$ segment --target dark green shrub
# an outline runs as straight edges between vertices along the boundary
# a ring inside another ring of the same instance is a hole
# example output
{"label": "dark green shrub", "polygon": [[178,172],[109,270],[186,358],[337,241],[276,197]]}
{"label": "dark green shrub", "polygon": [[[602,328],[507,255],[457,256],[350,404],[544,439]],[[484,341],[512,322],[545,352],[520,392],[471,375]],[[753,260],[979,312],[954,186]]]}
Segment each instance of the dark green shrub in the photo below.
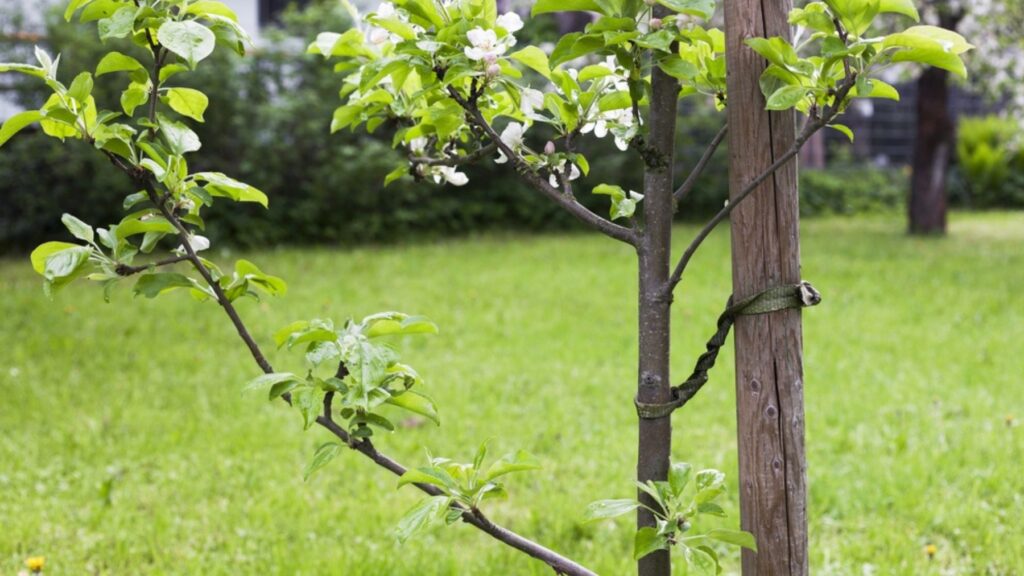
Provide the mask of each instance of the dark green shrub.
{"label": "dark green shrub", "polygon": [[976,118],[967,118],[960,121],[957,145],[957,169],[953,181],[953,196],[960,204],[975,208],[1024,208],[1024,146],[1021,146],[1022,130],[1016,123],[998,116],[987,116]]}

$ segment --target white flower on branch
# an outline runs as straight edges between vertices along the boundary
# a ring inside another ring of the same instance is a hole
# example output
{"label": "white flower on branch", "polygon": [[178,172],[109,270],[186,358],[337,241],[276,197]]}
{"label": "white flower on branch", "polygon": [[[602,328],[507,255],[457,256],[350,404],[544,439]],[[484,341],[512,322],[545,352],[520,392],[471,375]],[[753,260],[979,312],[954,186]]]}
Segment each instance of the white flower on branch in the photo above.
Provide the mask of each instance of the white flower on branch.
{"label": "white flower on branch", "polygon": [[475,61],[486,61],[492,63],[516,43],[515,37],[510,34],[499,40],[494,30],[487,30],[477,27],[466,33],[471,46],[465,48],[465,53],[468,58]]}
{"label": "white flower on branch", "polygon": [[[197,253],[209,249],[211,245],[209,239],[203,236],[194,234],[189,234],[187,241],[192,250]],[[176,249],[172,250],[176,255],[183,256],[187,255],[187,251],[183,245],[179,245]]]}
{"label": "white flower on branch", "polygon": [[444,181],[455,186],[465,186],[468,182],[468,176],[464,173],[457,171],[457,168],[450,166],[437,166],[432,168],[431,172],[435,183],[440,183]]}
{"label": "white flower on branch", "polygon": [[545,117],[536,111],[544,109],[544,95],[541,91],[524,86],[521,90],[521,95],[520,110],[529,121],[538,120],[544,120]]}
{"label": "white flower on branch", "polygon": [[514,12],[509,12],[499,16],[496,20],[496,25],[511,34],[520,30],[524,27],[524,23],[518,14]]}
{"label": "white flower on branch", "polygon": [[[500,135],[501,142],[517,154],[524,146],[524,137],[526,129],[524,125],[517,122],[511,122],[505,128]],[[507,163],[508,159],[502,149],[498,149],[499,156],[494,163],[501,164]]]}
{"label": "white flower on branch", "polygon": [[558,166],[551,167],[551,173],[549,177],[549,184],[555,188],[559,187],[559,182],[564,179],[568,167],[568,180],[571,181],[577,180],[581,175],[579,168],[575,164],[571,164],[568,160],[563,160],[563,162]]}

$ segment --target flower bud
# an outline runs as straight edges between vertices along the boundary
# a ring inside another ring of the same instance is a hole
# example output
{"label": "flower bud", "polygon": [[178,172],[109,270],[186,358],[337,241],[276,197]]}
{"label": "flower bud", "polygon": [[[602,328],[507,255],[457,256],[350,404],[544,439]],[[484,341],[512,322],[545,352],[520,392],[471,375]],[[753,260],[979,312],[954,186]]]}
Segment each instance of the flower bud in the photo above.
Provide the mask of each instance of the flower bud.
{"label": "flower bud", "polygon": [[545,155],[552,155],[556,153],[556,147],[553,141],[548,141],[545,145],[544,150]]}
{"label": "flower bud", "polygon": [[483,59],[485,64],[489,66],[490,65],[496,64],[497,60],[497,56],[493,54],[486,54]]}
{"label": "flower bud", "polygon": [[662,19],[658,18],[651,18],[649,23],[651,30],[659,30],[663,27],[663,23]]}
{"label": "flower bud", "polygon": [[490,64],[486,67],[485,71],[488,78],[493,78],[498,76],[501,72],[501,68],[498,64],[494,63],[495,64]]}

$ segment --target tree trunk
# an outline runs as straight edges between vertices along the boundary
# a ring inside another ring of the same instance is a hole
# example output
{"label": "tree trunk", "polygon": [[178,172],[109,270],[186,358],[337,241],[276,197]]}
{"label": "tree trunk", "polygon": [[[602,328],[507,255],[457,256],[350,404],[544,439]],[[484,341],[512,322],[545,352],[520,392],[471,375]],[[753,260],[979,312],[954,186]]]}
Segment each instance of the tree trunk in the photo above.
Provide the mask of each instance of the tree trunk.
{"label": "tree trunk", "polygon": [[[762,576],[806,575],[808,571],[807,547],[801,317],[799,310],[786,310],[765,315],[738,317],[735,327],[737,414],[742,528],[755,534],[759,552],[743,551],[743,574]],[[728,76],[728,110],[731,141],[739,144],[730,146],[730,189],[734,195],[789,149],[795,140],[795,115],[792,111],[768,113],[757,82],[766,62],[743,44],[745,39],[757,36],[791,36],[787,16],[792,6],[791,0],[731,0],[725,4]],[[797,166],[795,161],[782,168],[732,213],[731,221],[734,297],[743,298],[774,285],[799,283],[800,276]]]}
{"label": "tree trunk", "polygon": [[[655,66],[653,71],[649,122],[650,130],[646,144],[649,148],[644,184],[645,198],[643,202],[644,224],[642,237],[638,243],[639,293],[639,350],[637,399],[647,403],[664,403],[671,400],[671,383],[669,369],[671,296],[666,289],[669,275],[673,206],[673,175],[678,83]],[[667,416],[656,420],[640,419],[637,473],[638,481],[667,480],[671,445],[671,418]],[[637,561],[639,576],[671,576],[671,565],[669,551],[657,551]],[[641,509],[638,513],[638,526],[653,526],[656,520],[648,511]],[[641,502],[654,506],[647,493],[637,492]],[[664,7],[656,6],[655,15],[664,16],[668,12]]]}
{"label": "tree trunk", "polygon": [[[950,108],[950,90],[947,71],[935,68],[928,68],[919,79],[916,109],[917,124],[910,197],[908,205],[909,229],[910,234],[945,234],[947,227],[947,206],[946,179],[955,141],[954,135],[955,125]],[[965,14],[963,10],[951,10],[948,5],[940,5],[938,11],[939,26],[955,32]]]}
{"label": "tree trunk", "polygon": [[949,95],[948,72],[937,68],[928,68],[918,80],[918,93],[916,109],[917,126],[909,207],[909,231],[913,234],[945,234],[947,225],[946,175],[950,161],[953,144],[953,123],[949,108]]}

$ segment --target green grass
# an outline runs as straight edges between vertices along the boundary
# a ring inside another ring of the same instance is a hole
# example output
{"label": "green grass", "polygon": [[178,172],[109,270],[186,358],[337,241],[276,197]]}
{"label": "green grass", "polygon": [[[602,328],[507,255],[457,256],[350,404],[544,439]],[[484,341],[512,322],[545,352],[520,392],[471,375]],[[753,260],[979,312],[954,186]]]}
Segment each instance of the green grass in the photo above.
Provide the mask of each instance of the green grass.
{"label": "green grass", "polygon": [[[0,262],[0,431],[0,574],[14,574],[28,555],[47,555],[49,574],[354,574],[377,575],[549,574],[548,570],[464,525],[436,531],[399,547],[388,532],[417,496],[411,489],[395,491],[395,479],[357,454],[346,453],[305,484],[301,471],[325,433],[301,430],[297,413],[239,391],[257,371],[220,310],[177,293],[155,301],[133,300],[123,288],[105,305],[99,290],[80,283],[48,302],[26,260]],[[1024,214],[957,215],[949,239],[907,239],[897,218],[809,221],[804,226],[804,273],[825,295],[824,305],[806,313],[806,387],[812,574],[1024,574],[1024,473],[1024,386]],[[264,269],[288,278],[292,292],[284,299],[242,303],[242,312],[268,349],[271,331],[295,319],[357,316],[389,308],[430,315],[443,329],[435,338],[404,341],[405,358],[420,370],[443,413],[443,427],[410,427],[377,443],[406,464],[422,464],[425,446],[436,454],[469,460],[481,439],[492,438],[495,453],[524,447],[542,460],[545,470],[510,480],[511,500],[490,507],[492,518],[612,576],[631,573],[629,521],[581,524],[581,511],[590,500],[631,495],[635,453],[635,285],[630,250],[593,235],[531,237],[503,236],[387,249],[274,251],[251,255]],[[736,522],[735,423],[731,343],[703,393],[674,418],[674,457],[702,467],[720,467],[730,475],[728,509]],[[687,374],[729,292],[728,235],[722,230],[697,258],[677,297],[673,372]],[[296,356],[277,352],[271,358],[281,370],[300,366]],[[939,547],[933,561],[923,551],[929,542]],[[679,228],[680,243],[694,230]],[[736,572],[734,552],[726,572]]]}

